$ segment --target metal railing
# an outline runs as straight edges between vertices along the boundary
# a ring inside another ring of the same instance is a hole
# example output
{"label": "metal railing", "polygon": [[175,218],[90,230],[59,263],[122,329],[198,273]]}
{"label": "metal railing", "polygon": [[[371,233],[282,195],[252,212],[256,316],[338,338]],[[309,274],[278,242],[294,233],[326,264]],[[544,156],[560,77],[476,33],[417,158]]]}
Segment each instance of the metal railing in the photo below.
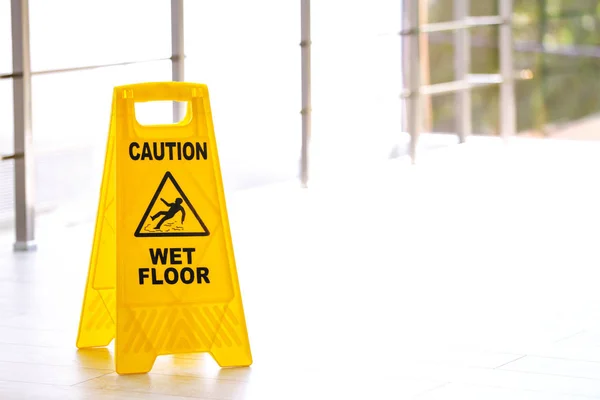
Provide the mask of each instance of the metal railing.
{"label": "metal railing", "polygon": [[[141,60],[59,69],[32,72],[30,60],[29,17],[29,0],[11,0],[12,47],[13,61],[13,71],[9,74],[0,74],[0,79],[13,79],[14,123],[14,153],[0,156],[0,160],[14,160],[15,210],[15,231],[16,239],[13,248],[18,251],[32,250],[36,248],[35,235],[35,203],[34,192],[35,182],[33,145],[31,123],[32,119],[31,100],[31,76],[38,75],[71,72],[136,64],[159,61],[172,60],[172,80],[177,81],[184,81],[184,25],[183,0],[171,0],[171,36],[172,48],[171,57],[147,60]],[[174,102],[173,117],[175,122],[179,120],[183,111],[178,102]]]}
{"label": "metal railing", "polygon": [[[403,28],[400,32],[404,49],[402,57],[404,87],[400,96],[404,99],[406,114],[406,129],[410,135],[410,156],[414,164],[416,160],[419,136],[422,130],[422,95],[437,95],[451,93],[456,93],[456,131],[462,144],[472,133],[471,90],[476,87],[495,85],[500,85],[500,134],[505,139],[515,134],[516,126],[514,87],[515,74],[513,68],[512,43],[512,0],[499,0],[500,16],[484,16],[474,17],[468,15],[470,0],[454,0],[454,21],[421,24],[419,16],[419,2],[415,0],[403,0]],[[421,57],[420,36],[428,33],[454,31],[454,62],[455,80],[431,85],[422,85],[420,62]],[[471,28],[497,25],[500,29],[499,39],[500,69],[499,74],[471,74]]]}
{"label": "metal railing", "polygon": [[[471,108],[471,90],[477,86],[500,85],[501,100],[500,105],[501,136],[507,138],[515,133],[515,109],[511,22],[512,12],[512,0],[499,0],[500,16],[468,16],[469,0],[454,0],[454,21],[429,24],[419,24],[419,2],[415,0],[401,0],[403,5],[403,28],[400,33],[404,48],[402,59],[405,86],[401,94],[406,106],[407,130],[410,134],[410,158],[415,162],[419,138],[422,128],[422,97],[456,92],[457,133],[462,143],[472,133]],[[0,75],[0,79],[13,79],[14,93],[14,154],[4,155],[1,159],[13,159],[15,163],[15,180],[16,250],[27,250],[35,248],[34,225],[34,186],[31,120],[31,75],[77,71],[167,60],[172,61],[172,80],[184,81],[184,58],[183,0],[171,0],[171,22],[172,52],[170,58],[143,60],[33,72],[30,65],[28,0],[11,0],[13,51],[13,73]],[[421,86],[420,57],[420,37],[426,33],[455,31],[455,81]],[[301,180],[305,186],[309,177],[309,148],[311,132],[310,0],[301,0],[302,98],[302,125]],[[500,74],[470,74],[470,29],[482,26],[499,26]],[[174,121],[178,121],[182,112],[175,101],[173,112]]]}

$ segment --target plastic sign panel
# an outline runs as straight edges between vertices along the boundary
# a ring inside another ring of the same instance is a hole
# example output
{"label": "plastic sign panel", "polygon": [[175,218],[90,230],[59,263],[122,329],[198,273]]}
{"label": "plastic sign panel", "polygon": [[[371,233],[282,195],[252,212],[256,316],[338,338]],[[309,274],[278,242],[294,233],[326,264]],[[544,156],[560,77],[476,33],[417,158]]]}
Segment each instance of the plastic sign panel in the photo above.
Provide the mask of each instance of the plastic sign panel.
{"label": "plastic sign panel", "polygon": [[[105,346],[115,339],[116,372],[121,374],[150,372],[157,355],[209,351],[220,366],[249,366],[252,361],[230,231],[207,87],[199,84],[166,82],[129,85],[115,88],[107,150],[93,245],[77,343],[78,348]],[[135,116],[135,103],[166,100],[187,102],[187,114],[180,123],[167,125],[140,125]]]}

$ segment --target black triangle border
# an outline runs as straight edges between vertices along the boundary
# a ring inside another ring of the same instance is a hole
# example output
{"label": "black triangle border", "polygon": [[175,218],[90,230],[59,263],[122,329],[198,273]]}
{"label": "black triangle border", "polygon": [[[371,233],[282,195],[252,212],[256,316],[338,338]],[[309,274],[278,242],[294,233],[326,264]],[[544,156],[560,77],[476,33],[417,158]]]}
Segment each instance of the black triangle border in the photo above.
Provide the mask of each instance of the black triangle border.
{"label": "black triangle border", "polygon": [[[173,176],[170,171],[167,171],[160,183],[134,234],[135,237],[160,237],[205,236],[209,236],[210,232],[202,220]],[[141,230],[155,203],[168,179],[170,179],[174,186],[185,202],[204,230],[204,232],[162,232],[142,233]]]}

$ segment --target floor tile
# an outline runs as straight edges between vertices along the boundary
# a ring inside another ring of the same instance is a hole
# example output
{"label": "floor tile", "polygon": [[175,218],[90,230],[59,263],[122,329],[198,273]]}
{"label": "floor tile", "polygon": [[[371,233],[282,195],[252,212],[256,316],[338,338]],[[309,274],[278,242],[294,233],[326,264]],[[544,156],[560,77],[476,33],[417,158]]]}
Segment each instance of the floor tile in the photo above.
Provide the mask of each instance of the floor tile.
{"label": "floor tile", "polygon": [[112,354],[108,349],[104,348],[79,350],[74,347],[70,349],[58,347],[49,347],[0,343],[0,361],[7,362],[38,364],[62,366],[76,366],[99,369],[114,369]]}
{"label": "floor tile", "polygon": [[26,382],[47,384],[66,385],[72,385],[105,375],[105,374],[113,372],[110,370],[92,369],[73,366],[61,366],[23,363],[0,362],[0,381]]}
{"label": "floor tile", "polygon": [[464,400],[556,400],[581,400],[590,399],[590,397],[565,394],[559,394],[543,391],[538,391],[511,389],[484,386],[470,385],[450,383],[422,394],[413,398],[416,400],[453,400],[457,399]]}
{"label": "floor tile", "polygon": [[585,361],[600,361],[600,295],[596,281],[600,255],[596,250],[600,235],[588,227],[600,225],[600,191],[593,184],[600,160],[591,150],[583,161],[573,157],[574,170],[564,172],[564,150],[538,150],[534,166],[529,152],[507,148],[502,151],[484,147],[472,152],[467,144],[444,156],[426,159],[416,168],[392,164],[378,175],[360,171],[332,184],[319,183],[309,189],[265,189],[236,194],[229,203],[237,263],[254,362],[250,368],[220,369],[208,354],[182,354],[158,357],[151,373],[124,377],[114,373],[114,347],[79,350],[74,346],[87,271],[93,223],[62,231],[40,227],[40,250],[35,253],[16,253],[0,248],[0,398],[158,398],[169,396],[215,399],[339,399],[456,398],[563,399],[600,396],[600,364]]}
{"label": "floor tile", "polygon": [[76,388],[68,386],[63,386],[14,382],[6,382],[0,381],[0,398],[4,400],[104,400],[121,400],[138,399],[161,400],[188,400],[193,399],[188,397],[172,396],[133,392],[112,391],[91,389]]}
{"label": "floor tile", "polygon": [[431,374],[432,378],[448,381],[448,382],[497,387],[508,389],[515,389],[535,391],[542,391],[557,394],[564,394],[594,397],[600,397],[600,381],[585,378],[571,377],[525,372],[520,372],[497,369],[449,369],[444,371],[436,371]]}
{"label": "floor tile", "polygon": [[514,371],[527,372],[541,374],[566,376],[570,377],[585,378],[598,380],[598,384],[600,387],[600,362],[563,359],[527,356],[505,365],[500,369]]}
{"label": "floor tile", "polygon": [[193,377],[153,374],[131,375],[125,375],[121,376],[115,373],[111,373],[100,377],[96,379],[89,380],[76,386],[87,389],[95,389],[125,391],[131,391],[176,396],[209,398],[210,399],[228,399],[239,398],[243,393],[247,382],[228,381],[213,379],[206,379]]}

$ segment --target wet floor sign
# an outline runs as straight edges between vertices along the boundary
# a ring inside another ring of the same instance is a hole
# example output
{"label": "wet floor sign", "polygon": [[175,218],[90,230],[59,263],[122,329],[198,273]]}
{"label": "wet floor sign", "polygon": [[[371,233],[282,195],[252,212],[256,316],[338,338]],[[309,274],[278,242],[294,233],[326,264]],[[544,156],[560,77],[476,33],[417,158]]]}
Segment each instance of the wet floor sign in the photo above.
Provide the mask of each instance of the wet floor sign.
{"label": "wet floor sign", "polygon": [[[198,352],[209,352],[220,366],[249,366],[252,361],[234,256],[207,87],[203,85],[174,82],[122,85],[114,90],[111,120],[93,245],[77,340],[78,348],[105,346],[115,339],[116,372],[121,374],[150,372],[157,355]],[[187,114],[183,120],[173,125],[141,125],[135,117],[135,103],[166,100],[187,102]]]}

